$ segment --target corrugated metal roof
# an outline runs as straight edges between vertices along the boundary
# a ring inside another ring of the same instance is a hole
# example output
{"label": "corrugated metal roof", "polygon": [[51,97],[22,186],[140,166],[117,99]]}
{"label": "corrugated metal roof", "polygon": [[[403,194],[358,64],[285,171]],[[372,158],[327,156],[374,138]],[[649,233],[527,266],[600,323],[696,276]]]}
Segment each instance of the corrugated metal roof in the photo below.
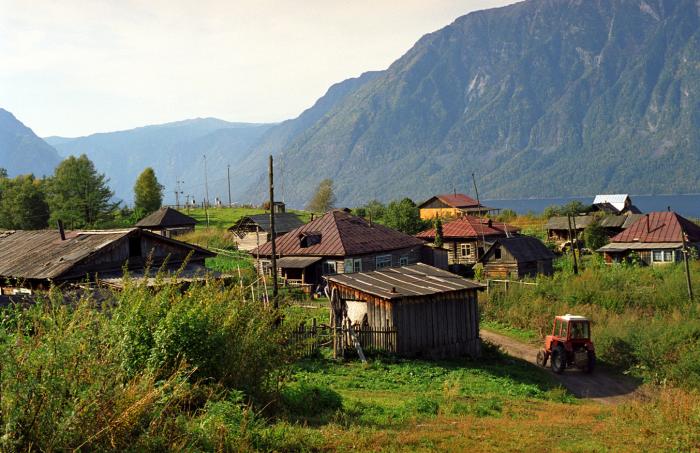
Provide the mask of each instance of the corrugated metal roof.
{"label": "corrugated metal roof", "polygon": [[598,249],[597,252],[622,252],[632,250],[643,250],[666,249],[678,249],[682,247],[682,243],[675,242],[667,243],[665,242],[653,243],[623,242],[616,243],[610,243]]}
{"label": "corrugated metal roof", "polygon": [[[568,230],[569,226],[568,219],[566,216],[554,216],[549,218],[547,223],[545,227],[548,230]],[[585,228],[592,224],[597,219],[593,216],[587,215],[572,216],[572,222],[571,227],[574,228],[575,223],[575,230],[580,230]]]}
{"label": "corrugated metal roof", "polygon": [[145,228],[162,227],[160,228],[195,226],[196,220],[195,219],[169,207],[163,207],[136,223],[137,227]]}
{"label": "corrugated metal roof", "polygon": [[66,231],[66,240],[61,240],[59,232],[55,230],[19,231],[5,231],[0,234],[0,277],[26,279],[56,279],[69,272],[71,268],[84,259],[96,253],[123,238],[132,234],[138,234],[147,235],[156,239],[170,243],[178,244],[209,256],[215,256],[211,252],[196,246],[167,238],[135,228],[120,230],[84,231]]}
{"label": "corrugated metal roof", "polygon": [[[229,228],[229,231],[236,231],[249,225],[256,226],[262,231],[267,233],[271,232],[270,221],[270,213],[266,214],[259,214],[247,216],[240,218],[234,225]],[[296,228],[303,226],[304,224],[298,216],[292,213],[288,213],[275,213],[275,229],[278,234],[286,233]]]}
{"label": "corrugated metal roof", "polygon": [[673,212],[653,212],[642,216],[625,230],[611,239],[612,243],[626,242],[677,243],[682,242],[682,232],[687,233],[689,242],[700,242],[700,227],[688,220]]}
{"label": "corrugated metal roof", "polygon": [[[283,236],[276,239],[276,250],[279,255],[306,256],[352,256],[399,249],[423,245],[424,241],[376,223],[370,225],[365,219],[355,216],[341,210],[334,210],[307,224],[293,230]],[[306,247],[301,247],[299,236],[304,233],[320,233],[321,238],[319,243]],[[267,256],[271,255],[271,243],[269,242],[251,251],[250,254]]]}
{"label": "corrugated metal roof", "polygon": [[443,270],[424,264],[420,263],[413,265],[386,269],[378,271],[344,274],[338,274],[325,277],[329,282],[335,283],[385,299],[395,299],[416,296],[423,296],[446,293],[471,289],[481,289],[486,288],[480,284]]}
{"label": "corrugated metal roof", "polygon": [[[511,226],[501,222],[497,222],[471,216],[464,216],[446,223],[443,226],[443,238],[480,238],[482,235],[486,237],[491,236],[506,236],[506,234],[512,234],[521,231],[518,227]],[[417,234],[416,237],[428,240],[434,239],[435,235],[435,229],[431,228]]]}
{"label": "corrugated metal roof", "polygon": [[610,204],[618,211],[622,211],[625,207],[626,202],[629,198],[629,194],[598,194],[594,199],[593,204],[596,205]]}
{"label": "corrugated metal roof", "polygon": [[436,195],[430,198],[418,206],[419,209],[436,199],[439,200],[448,206],[455,208],[479,208],[492,209],[481,204],[476,200],[464,194],[443,194],[439,195]]}
{"label": "corrugated metal roof", "polygon": [[490,256],[490,249],[499,245],[504,248],[519,262],[526,262],[551,259],[555,257],[554,253],[550,250],[537,238],[529,236],[519,236],[517,237],[497,239],[491,247],[483,256],[482,260]]}

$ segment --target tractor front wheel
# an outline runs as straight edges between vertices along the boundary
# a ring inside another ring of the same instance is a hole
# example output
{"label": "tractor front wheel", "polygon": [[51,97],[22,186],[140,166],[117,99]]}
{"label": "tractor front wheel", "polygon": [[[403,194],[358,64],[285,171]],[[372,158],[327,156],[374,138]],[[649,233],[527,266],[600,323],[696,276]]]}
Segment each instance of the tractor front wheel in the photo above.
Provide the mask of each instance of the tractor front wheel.
{"label": "tractor front wheel", "polygon": [[566,356],[566,352],[560,344],[557,348],[552,351],[552,355],[551,360],[552,371],[558,374],[560,374],[565,370],[567,361]]}
{"label": "tractor front wheel", "polygon": [[545,368],[547,363],[548,358],[547,354],[544,349],[540,349],[537,354],[536,362],[538,366]]}
{"label": "tractor front wheel", "polygon": [[595,352],[591,351],[588,351],[588,363],[584,369],[584,372],[589,374],[593,372],[595,368],[596,360]]}

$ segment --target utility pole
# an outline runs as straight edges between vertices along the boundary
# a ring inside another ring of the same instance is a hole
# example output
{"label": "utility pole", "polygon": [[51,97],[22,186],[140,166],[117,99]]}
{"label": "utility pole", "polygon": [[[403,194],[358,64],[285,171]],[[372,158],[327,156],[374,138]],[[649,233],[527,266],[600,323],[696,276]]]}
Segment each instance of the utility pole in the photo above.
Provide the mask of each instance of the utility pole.
{"label": "utility pole", "polygon": [[228,164],[227,167],[227,171],[228,191],[228,204],[230,208],[232,206],[231,199],[231,195],[230,176],[230,164]]}
{"label": "utility pole", "polygon": [[683,241],[683,249],[684,261],[686,277],[687,287],[689,300],[692,301],[694,299],[690,274],[689,261],[689,256],[690,251],[687,245],[687,241],[686,234],[682,229],[681,233]]}
{"label": "utility pole", "polygon": [[208,205],[209,201],[208,194],[208,181],[207,170],[206,155],[203,155],[204,161],[204,166],[205,188],[205,196],[204,205],[207,230],[209,227],[209,222]]}
{"label": "utility pole", "polygon": [[192,195],[188,194],[186,196],[186,209],[188,214],[189,214],[190,204],[189,200],[191,196]]}
{"label": "utility pole", "polygon": [[575,239],[573,235],[572,228],[572,222],[571,215],[567,213],[568,226],[570,242],[570,248],[572,253],[573,259],[573,268],[574,274],[578,275],[578,267],[577,262],[576,251],[574,247],[574,241]]}
{"label": "utility pole", "polygon": [[[481,207],[478,190],[474,173],[472,173],[472,178],[478,205],[477,207],[479,208]],[[481,231],[482,243],[482,247],[485,248],[485,240],[484,229],[482,225]],[[480,258],[478,242],[477,244],[476,256],[477,262]],[[456,196],[456,190],[454,187],[453,189]],[[479,212],[481,216],[481,211],[479,211]]]}
{"label": "utility pole", "polygon": [[277,298],[278,294],[277,264],[276,257],[276,236],[275,223],[274,200],[274,190],[273,167],[273,158],[271,154],[269,157],[269,194],[270,212],[271,246],[271,251],[272,255],[271,259],[273,287],[273,306],[276,310],[278,307],[278,302]]}
{"label": "utility pole", "polygon": [[184,183],[185,182],[177,179],[176,180],[176,188],[175,192],[176,204],[176,209],[179,209],[179,196],[184,193],[181,191],[180,184]]}

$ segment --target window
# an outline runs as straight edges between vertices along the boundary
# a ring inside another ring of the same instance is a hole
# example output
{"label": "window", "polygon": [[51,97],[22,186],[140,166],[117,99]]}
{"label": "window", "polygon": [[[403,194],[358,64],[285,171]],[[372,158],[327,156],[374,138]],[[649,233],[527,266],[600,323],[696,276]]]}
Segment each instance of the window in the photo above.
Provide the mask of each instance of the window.
{"label": "window", "polygon": [[462,243],[464,244],[460,244],[460,256],[463,257],[468,257],[470,254],[471,256],[471,246],[470,244]]}
{"label": "window", "polygon": [[345,260],[344,265],[344,272],[346,273],[361,272],[361,259],[354,259],[350,258]]}
{"label": "window", "polygon": [[141,244],[141,238],[139,237],[130,237],[129,240],[129,257],[141,257],[142,255]]}
{"label": "window", "polygon": [[335,261],[325,261],[323,264],[323,273],[324,275],[333,274],[337,274],[336,263]]}
{"label": "window", "polygon": [[391,255],[380,255],[382,256],[377,256],[375,259],[375,269],[379,269],[392,266],[392,259]]}
{"label": "window", "polygon": [[494,251],[494,259],[499,260],[501,259],[501,251],[500,247],[496,247]]}
{"label": "window", "polygon": [[321,232],[303,232],[298,235],[301,248],[306,248],[320,243],[322,238]]}
{"label": "window", "polygon": [[652,250],[652,262],[673,262],[675,258],[673,250]]}
{"label": "window", "polygon": [[399,265],[402,266],[406,266],[409,264],[409,260],[408,256],[401,256],[399,260]]}

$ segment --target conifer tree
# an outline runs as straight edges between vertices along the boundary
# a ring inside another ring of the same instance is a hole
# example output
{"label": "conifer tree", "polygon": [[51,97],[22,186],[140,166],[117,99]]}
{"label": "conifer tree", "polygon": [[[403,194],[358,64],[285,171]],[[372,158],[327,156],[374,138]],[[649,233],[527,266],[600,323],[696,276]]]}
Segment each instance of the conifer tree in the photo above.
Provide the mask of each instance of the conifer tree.
{"label": "conifer tree", "polygon": [[163,193],[163,186],[158,181],[154,171],[151,167],[147,167],[138,177],[134,186],[135,204],[135,208],[137,212],[141,212],[144,216],[159,209],[162,205]]}

